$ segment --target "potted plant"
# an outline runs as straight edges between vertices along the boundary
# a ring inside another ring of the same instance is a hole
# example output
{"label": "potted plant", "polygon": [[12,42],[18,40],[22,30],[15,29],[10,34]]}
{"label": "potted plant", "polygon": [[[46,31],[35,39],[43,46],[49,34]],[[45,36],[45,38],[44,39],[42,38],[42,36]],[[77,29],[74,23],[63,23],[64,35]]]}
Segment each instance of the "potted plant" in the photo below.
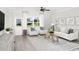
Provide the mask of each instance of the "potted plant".
{"label": "potted plant", "polygon": [[11,29],[12,28],[6,28],[6,33],[10,33]]}

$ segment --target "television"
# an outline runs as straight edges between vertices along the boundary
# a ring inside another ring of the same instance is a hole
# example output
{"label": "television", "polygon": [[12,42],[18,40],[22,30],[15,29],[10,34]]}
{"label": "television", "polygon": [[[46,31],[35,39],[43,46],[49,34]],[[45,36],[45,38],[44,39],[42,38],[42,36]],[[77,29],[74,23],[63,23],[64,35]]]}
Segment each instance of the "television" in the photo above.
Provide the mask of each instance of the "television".
{"label": "television", "polygon": [[0,13],[0,31],[4,30],[4,22],[5,16],[3,12],[1,10]]}

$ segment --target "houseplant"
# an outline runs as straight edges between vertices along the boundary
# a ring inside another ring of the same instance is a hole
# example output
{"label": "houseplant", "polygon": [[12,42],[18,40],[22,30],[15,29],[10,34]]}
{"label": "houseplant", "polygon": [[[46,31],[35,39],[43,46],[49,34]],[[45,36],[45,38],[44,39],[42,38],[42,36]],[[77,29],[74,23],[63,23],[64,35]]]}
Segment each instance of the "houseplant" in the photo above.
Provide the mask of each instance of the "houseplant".
{"label": "houseplant", "polygon": [[10,33],[11,29],[12,28],[6,28],[6,33]]}

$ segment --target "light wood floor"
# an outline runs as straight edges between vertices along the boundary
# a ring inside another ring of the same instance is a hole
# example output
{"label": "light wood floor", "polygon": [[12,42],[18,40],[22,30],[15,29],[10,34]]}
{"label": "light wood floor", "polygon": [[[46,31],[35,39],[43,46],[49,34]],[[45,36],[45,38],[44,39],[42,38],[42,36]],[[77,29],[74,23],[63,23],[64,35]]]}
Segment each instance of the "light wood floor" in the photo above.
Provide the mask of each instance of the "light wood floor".
{"label": "light wood floor", "polygon": [[[21,35],[17,36],[16,36],[12,34],[5,34],[1,36],[0,37],[0,51],[66,51],[79,50],[79,43],[75,42],[70,42],[63,39],[59,38],[59,44],[58,42],[54,42],[48,38],[46,38],[43,36],[37,35],[39,36],[26,36],[28,37],[24,36],[19,36]],[[78,42],[79,42],[79,41],[78,40]]]}
{"label": "light wood floor", "polygon": [[34,37],[26,36],[28,37],[24,36],[15,36],[15,40],[13,41],[15,41],[14,46],[14,51],[70,51],[78,47],[79,49],[79,44],[67,41],[59,38],[59,43],[55,42],[49,41],[49,39],[45,39],[44,36],[32,36]]}
{"label": "light wood floor", "polygon": [[15,42],[13,43],[15,43],[14,47],[14,51],[36,51],[35,47],[33,45],[30,41],[26,36],[15,36]]}

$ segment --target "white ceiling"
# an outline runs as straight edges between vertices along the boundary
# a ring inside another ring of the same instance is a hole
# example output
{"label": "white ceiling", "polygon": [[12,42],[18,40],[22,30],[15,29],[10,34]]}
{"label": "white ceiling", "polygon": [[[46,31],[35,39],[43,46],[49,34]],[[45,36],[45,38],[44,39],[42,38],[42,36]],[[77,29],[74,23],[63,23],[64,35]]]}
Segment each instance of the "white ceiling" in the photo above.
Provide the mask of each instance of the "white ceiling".
{"label": "white ceiling", "polygon": [[[31,12],[29,13],[36,12],[40,12],[40,7],[0,7],[0,11],[1,10],[4,12]],[[52,10],[47,12],[49,13],[53,13],[51,14],[58,12],[62,12],[60,11],[71,9],[72,7],[47,7],[45,8]],[[78,7],[73,7],[75,8],[76,8]]]}

